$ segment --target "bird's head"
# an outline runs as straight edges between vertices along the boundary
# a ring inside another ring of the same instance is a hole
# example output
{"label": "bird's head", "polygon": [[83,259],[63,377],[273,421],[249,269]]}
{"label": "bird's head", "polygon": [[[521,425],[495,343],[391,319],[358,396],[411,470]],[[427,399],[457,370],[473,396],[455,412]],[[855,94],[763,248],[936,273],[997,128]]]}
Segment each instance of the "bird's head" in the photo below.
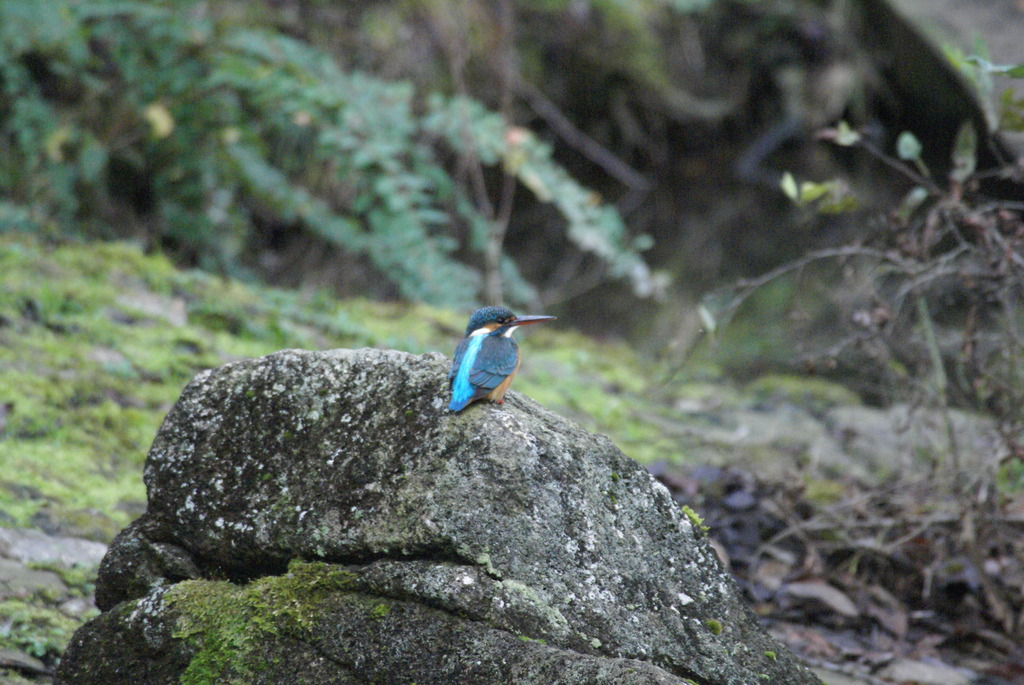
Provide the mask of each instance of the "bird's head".
{"label": "bird's head", "polygon": [[508,309],[500,306],[488,306],[476,310],[470,318],[466,331],[466,336],[487,334],[509,335],[516,327],[554,319],[557,317],[542,315],[530,315],[518,316]]}

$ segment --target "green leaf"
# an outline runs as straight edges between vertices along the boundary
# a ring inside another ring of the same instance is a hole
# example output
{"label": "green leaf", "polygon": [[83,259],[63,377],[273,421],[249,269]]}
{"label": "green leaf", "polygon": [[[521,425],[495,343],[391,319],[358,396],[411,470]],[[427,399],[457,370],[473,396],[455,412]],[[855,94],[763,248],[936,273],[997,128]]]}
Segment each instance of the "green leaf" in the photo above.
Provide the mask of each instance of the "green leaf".
{"label": "green leaf", "polygon": [[713,336],[715,334],[717,327],[717,322],[714,316],[708,307],[702,303],[698,305],[698,314],[702,323],[709,334]]}
{"label": "green leaf", "polygon": [[897,220],[902,223],[907,223],[913,214],[928,198],[928,192],[923,186],[916,186],[909,192],[904,197],[894,214]]}
{"label": "green leaf", "polygon": [[792,173],[788,171],[783,173],[780,183],[780,187],[783,193],[794,202],[798,202],[800,199],[800,191],[796,181]]}
{"label": "green leaf", "polygon": [[836,128],[835,143],[842,146],[851,146],[856,144],[860,141],[862,137],[860,133],[850,127],[846,120],[840,120]]}
{"label": "green leaf", "polygon": [[897,154],[900,159],[907,161],[914,161],[919,160],[922,150],[922,146],[920,142],[913,133],[904,130],[899,136],[896,143]]}
{"label": "green leaf", "polygon": [[1024,78],[1024,64],[1012,65],[999,65],[993,64],[984,57],[977,55],[970,55],[964,60],[975,65],[986,72],[1012,78]]}
{"label": "green leaf", "polygon": [[800,184],[799,196],[801,203],[809,203],[819,199],[832,192],[835,187],[833,182],[820,183],[811,181],[806,181]]}
{"label": "green leaf", "polygon": [[1024,131],[1024,97],[1017,98],[1015,91],[1011,88],[1007,88],[1001,94],[999,100],[999,112],[997,128],[1002,131]]}
{"label": "green leaf", "polygon": [[926,347],[930,357],[932,375],[930,380],[935,393],[945,399],[948,385],[948,379],[943,361],[942,354],[927,302],[924,296],[917,298],[918,322],[921,328]]}
{"label": "green leaf", "polygon": [[973,174],[976,168],[977,136],[974,126],[970,121],[966,121],[961,126],[958,132],[953,146],[952,157],[953,168],[950,173],[950,178],[954,181],[962,184]]}
{"label": "green leaf", "polygon": [[856,198],[852,195],[848,193],[837,193],[818,204],[817,211],[821,214],[829,215],[836,214],[840,214],[855,210],[859,206]]}

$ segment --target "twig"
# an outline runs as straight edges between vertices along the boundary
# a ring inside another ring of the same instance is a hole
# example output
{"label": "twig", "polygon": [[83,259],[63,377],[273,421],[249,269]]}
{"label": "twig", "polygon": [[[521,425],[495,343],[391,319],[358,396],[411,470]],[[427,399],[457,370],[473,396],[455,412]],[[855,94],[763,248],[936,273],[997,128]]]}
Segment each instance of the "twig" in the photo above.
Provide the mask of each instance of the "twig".
{"label": "twig", "polygon": [[[799,536],[807,540],[807,533],[833,531],[839,528],[843,530],[872,530],[891,529],[910,524],[916,524],[912,530],[896,539],[873,547],[861,541],[849,541],[839,544],[870,549],[887,554],[934,526],[952,527],[960,524],[962,517],[957,514],[935,514],[900,517],[881,517],[858,521],[836,513],[836,521],[809,520],[793,523],[761,544],[755,553],[755,557],[761,556],[765,549],[789,537]],[[988,523],[1024,527],[1024,515],[988,516]],[[828,544],[824,541],[815,541],[819,545]]]}
{"label": "twig", "polygon": [[801,269],[817,261],[855,257],[868,257],[897,265],[907,272],[911,272],[911,263],[897,256],[895,252],[881,250],[859,246],[847,246],[843,247],[823,249],[811,252],[798,259],[783,265],[757,277],[737,281],[731,289],[740,291],[723,311],[727,312],[727,316],[720,317],[719,326],[724,325],[753,292],[775,279],[794,271]]}
{"label": "twig", "polygon": [[1024,257],[1017,250],[1010,247],[1007,243],[1005,237],[996,230],[989,232],[989,234],[992,240],[997,243],[1010,260],[1016,265],[1020,267],[1024,267]]}
{"label": "twig", "polygon": [[[595,268],[586,273],[575,277],[558,287],[547,288],[545,293],[541,295],[539,304],[545,307],[549,307],[568,301],[585,293],[601,285],[605,280],[606,275],[603,268]],[[551,293],[557,293],[557,296],[552,296]]]}
{"label": "twig", "polygon": [[[460,131],[464,149],[459,163],[468,175],[476,207],[487,221],[489,228],[487,243],[484,249],[484,277],[483,298],[491,304],[500,304],[503,300],[503,287],[500,270],[500,263],[505,239],[511,216],[515,187],[515,178],[504,169],[497,207],[491,199],[484,174],[484,169],[471,133],[471,125],[465,108],[459,107]],[[469,92],[465,77],[465,67],[469,57],[468,49],[469,39],[464,30],[467,12],[458,17],[450,16],[442,7],[438,15],[442,37],[442,48],[446,54],[455,91],[465,98]],[[508,123],[511,112],[512,55],[514,49],[512,35],[514,20],[513,10],[509,0],[504,0],[498,4],[498,30],[500,37],[499,57],[503,60],[499,70],[501,108],[504,119]]]}
{"label": "twig", "polygon": [[633,190],[648,192],[652,187],[651,182],[587,134],[574,125],[553,102],[548,99],[541,91],[531,84],[519,80],[515,89],[525,98],[532,109],[548,123],[558,136],[588,159],[603,169],[611,176]]}
{"label": "twig", "polygon": [[937,196],[942,195],[943,191],[933,180],[918,173],[907,165],[892,158],[884,153],[872,144],[861,138],[857,145],[867,151],[873,156],[884,164],[904,175],[918,185],[927,189],[930,194]]}

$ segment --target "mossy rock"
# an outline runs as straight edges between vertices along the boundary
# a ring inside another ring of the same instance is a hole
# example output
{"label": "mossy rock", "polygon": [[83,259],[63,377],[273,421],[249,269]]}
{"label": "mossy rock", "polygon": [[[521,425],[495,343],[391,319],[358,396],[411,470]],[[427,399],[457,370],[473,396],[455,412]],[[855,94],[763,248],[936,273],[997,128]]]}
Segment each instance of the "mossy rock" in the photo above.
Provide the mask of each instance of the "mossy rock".
{"label": "mossy rock", "polygon": [[80,630],[61,663],[62,683],[132,682],[148,671],[193,682],[292,682],[296,667],[307,682],[544,683],[756,682],[764,674],[777,683],[817,683],[814,677],[762,629],[708,542],[662,486],[604,437],[593,435],[512,390],[503,405],[475,404],[459,414],[447,411],[446,358],[377,350],[288,351],[198,374],[168,415],[150,451],[145,472],[149,501],[145,515],[118,536],[101,568],[96,597],[105,614]]}

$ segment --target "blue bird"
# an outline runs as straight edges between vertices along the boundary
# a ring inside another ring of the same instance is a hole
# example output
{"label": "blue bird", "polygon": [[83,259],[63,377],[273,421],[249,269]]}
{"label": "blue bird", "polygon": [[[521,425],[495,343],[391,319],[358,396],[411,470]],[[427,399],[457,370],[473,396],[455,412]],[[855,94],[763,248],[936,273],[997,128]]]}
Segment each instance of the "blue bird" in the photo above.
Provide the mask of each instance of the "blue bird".
{"label": "blue bird", "polygon": [[473,402],[485,398],[501,404],[519,366],[520,358],[518,346],[511,336],[517,327],[554,319],[554,316],[517,316],[507,308],[498,306],[488,306],[477,310],[471,316],[464,338],[457,347],[449,377],[452,395],[449,407],[450,411],[460,411]]}

